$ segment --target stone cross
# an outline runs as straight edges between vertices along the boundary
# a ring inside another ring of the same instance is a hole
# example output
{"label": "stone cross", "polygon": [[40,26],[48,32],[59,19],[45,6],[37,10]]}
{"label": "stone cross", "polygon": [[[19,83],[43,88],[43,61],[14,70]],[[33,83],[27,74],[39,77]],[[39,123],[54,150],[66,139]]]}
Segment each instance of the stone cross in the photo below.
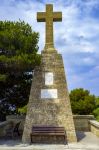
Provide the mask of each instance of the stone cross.
{"label": "stone cross", "polygon": [[53,5],[51,4],[47,4],[46,7],[46,12],[37,12],[37,21],[40,22],[46,22],[46,29],[45,44],[45,50],[48,49],[54,49],[54,45],[53,38],[54,40],[53,35],[53,22],[62,21],[62,12],[53,12]]}

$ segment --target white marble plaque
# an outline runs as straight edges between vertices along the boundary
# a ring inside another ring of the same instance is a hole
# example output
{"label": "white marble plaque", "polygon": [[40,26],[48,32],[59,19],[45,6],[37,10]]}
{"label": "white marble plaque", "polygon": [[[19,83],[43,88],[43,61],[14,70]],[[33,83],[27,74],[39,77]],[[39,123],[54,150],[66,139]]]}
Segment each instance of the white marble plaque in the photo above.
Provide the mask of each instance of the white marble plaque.
{"label": "white marble plaque", "polygon": [[50,98],[54,99],[58,98],[57,89],[41,89],[41,99],[48,99],[46,98],[52,99]]}
{"label": "white marble plaque", "polygon": [[45,85],[53,85],[53,72],[46,72],[45,75]]}

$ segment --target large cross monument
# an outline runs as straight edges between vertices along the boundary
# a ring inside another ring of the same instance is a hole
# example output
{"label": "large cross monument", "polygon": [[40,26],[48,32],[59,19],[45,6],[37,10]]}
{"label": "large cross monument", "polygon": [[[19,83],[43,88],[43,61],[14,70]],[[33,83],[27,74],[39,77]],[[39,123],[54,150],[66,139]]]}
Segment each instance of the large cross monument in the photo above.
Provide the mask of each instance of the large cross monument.
{"label": "large cross monument", "polygon": [[45,44],[45,49],[46,51],[49,47],[49,49],[53,49],[54,48],[53,33],[53,20],[54,22],[58,21],[62,21],[62,13],[60,12],[53,12],[53,5],[46,5],[46,12],[38,12],[37,15],[37,21],[40,22],[46,22],[46,29]]}
{"label": "large cross monument", "polygon": [[[54,46],[53,29],[53,22],[60,21],[62,21],[62,13],[60,12],[53,12],[53,5],[51,4],[47,4],[46,7],[46,12],[38,12],[37,15],[37,21],[40,22],[46,22],[46,31],[45,42],[45,46],[41,53],[41,65],[35,69],[31,88],[30,95],[27,112],[22,140],[25,143],[30,143],[30,135],[32,128],[33,124],[35,126],[51,126],[64,127],[66,132],[67,138],[67,142],[75,142],[77,141],[74,124],[71,108],[68,90],[67,88],[67,84],[65,75],[63,62],[61,54],[58,54],[58,53]],[[50,143],[56,142],[56,143],[62,140],[62,137],[45,137],[37,136],[39,137],[34,137],[35,142],[52,142]]]}

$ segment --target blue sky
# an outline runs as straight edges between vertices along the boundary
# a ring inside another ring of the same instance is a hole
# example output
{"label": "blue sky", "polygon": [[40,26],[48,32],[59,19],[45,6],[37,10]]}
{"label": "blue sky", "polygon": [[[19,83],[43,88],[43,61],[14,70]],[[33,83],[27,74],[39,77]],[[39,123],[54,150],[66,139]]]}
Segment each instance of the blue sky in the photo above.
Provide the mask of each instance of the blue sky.
{"label": "blue sky", "polygon": [[54,35],[55,47],[63,56],[64,63],[65,69],[68,85],[69,90],[82,87],[82,88],[90,90],[91,93],[96,95],[99,96],[99,0],[46,0],[0,0],[0,20],[8,20],[15,21],[20,19],[23,20],[31,25],[33,30],[40,32],[39,48],[39,52],[43,49],[44,45],[45,33],[44,23],[37,23],[36,19],[36,15],[37,11],[45,11],[45,4],[48,3],[52,3],[54,6],[54,11],[62,11],[63,15],[63,21],[59,23],[54,23]]}

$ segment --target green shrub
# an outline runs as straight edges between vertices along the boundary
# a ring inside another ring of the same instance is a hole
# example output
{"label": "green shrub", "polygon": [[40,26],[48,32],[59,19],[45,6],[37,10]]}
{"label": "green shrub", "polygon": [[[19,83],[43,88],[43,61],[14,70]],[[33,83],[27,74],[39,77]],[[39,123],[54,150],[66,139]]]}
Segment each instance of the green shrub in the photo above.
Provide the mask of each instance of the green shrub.
{"label": "green shrub", "polygon": [[97,121],[99,121],[99,108],[96,108],[93,112],[94,115]]}
{"label": "green shrub", "polygon": [[18,108],[18,113],[21,114],[26,114],[27,112],[27,105],[23,106],[25,107]]}

